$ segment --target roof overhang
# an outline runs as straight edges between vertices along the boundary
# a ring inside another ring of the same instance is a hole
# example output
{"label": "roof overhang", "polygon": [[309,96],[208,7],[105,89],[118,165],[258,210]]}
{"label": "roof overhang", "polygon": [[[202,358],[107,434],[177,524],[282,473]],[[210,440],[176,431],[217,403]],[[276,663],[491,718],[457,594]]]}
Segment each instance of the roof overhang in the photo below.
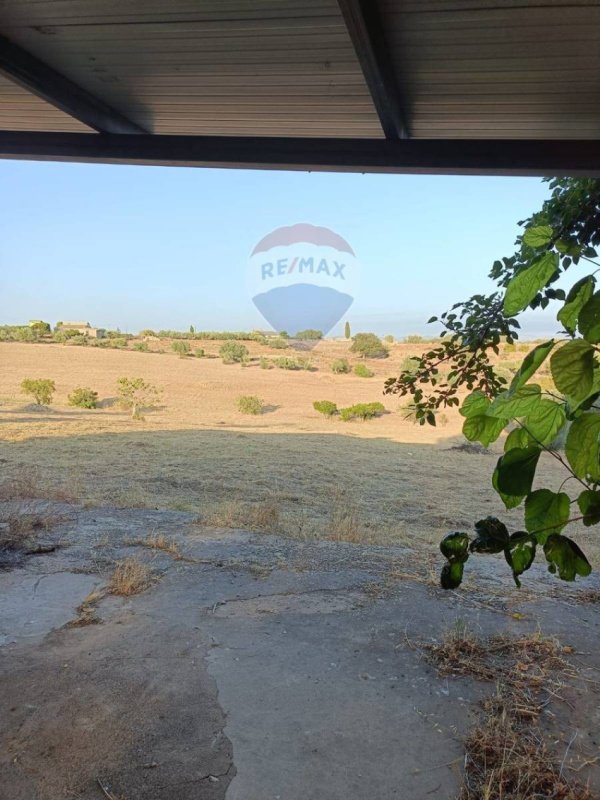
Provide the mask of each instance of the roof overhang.
{"label": "roof overhang", "polygon": [[383,172],[520,175],[600,175],[600,4],[590,2],[453,0],[171,0],[131,0],[125,4],[107,0],[21,0],[17,3],[0,1],[0,158],[183,166]]}

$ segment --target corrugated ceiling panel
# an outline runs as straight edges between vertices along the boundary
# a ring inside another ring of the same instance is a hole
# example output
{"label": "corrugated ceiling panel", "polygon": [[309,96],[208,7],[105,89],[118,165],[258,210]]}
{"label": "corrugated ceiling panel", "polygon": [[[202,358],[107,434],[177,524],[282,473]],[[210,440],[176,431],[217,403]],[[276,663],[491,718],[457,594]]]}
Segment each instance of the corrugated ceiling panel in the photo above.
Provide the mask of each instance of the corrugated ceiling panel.
{"label": "corrugated ceiling panel", "polygon": [[154,133],[360,137],[382,137],[382,131],[360,67],[335,0],[261,0],[249,4],[240,0],[170,0],[135,0],[131,2],[67,0],[0,2],[0,29],[9,38],[141,126]]}
{"label": "corrugated ceiling panel", "polygon": [[0,130],[60,131],[75,132],[89,132],[90,128],[51,105],[0,75]]}
{"label": "corrugated ceiling panel", "polygon": [[381,0],[387,39],[396,71],[407,98],[413,136],[425,138],[446,137],[497,138],[599,138],[600,131],[600,2],[587,0],[566,3],[555,0],[528,0],[524,2],[489,0]]}

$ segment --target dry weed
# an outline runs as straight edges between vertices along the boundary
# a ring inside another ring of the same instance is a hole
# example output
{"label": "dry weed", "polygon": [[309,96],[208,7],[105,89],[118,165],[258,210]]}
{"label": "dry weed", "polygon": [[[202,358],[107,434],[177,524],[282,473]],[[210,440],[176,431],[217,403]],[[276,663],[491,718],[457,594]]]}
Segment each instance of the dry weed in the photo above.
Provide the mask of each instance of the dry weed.
{"label": "dry weed", "polygon": [[153,580],[153,576],[150,569],[147,565],[132,558],[128,558],[116,563],[116,567],[110,578],[107,591],[111,594],[121,596],[131,596],[140,593],[150,586]]}
{"label": "dry weed", "polygon": [[0,501],[33,500],[44,500],[67,503],[73,503],[77,501],[79,493],[76,489],[74,480],[57,486],[45,484],[40,475],[40,471],[35,467],[23,467],[15,470],[11,477],[0,484]]}
{"label": "dry weed", "polygon": [[207,527],[239,529],[246,529],[263,532],[276,532],[279,526],[279,508],[275,501],[269,500],[253,503],[234,500],[223,503],[203,518],[202,524]]}
{"label": "dry weed", "polygon": [[34,504],[21,503],[18,508],[9,512],[0,523],[0,551],[19,551],[26,554],[32,554],[36,552],[49,552],[56,548],[56,544],[41,548],[34,548],[37,537],[46,533],[63,521],[63,517],[50,511],[37,511]]}

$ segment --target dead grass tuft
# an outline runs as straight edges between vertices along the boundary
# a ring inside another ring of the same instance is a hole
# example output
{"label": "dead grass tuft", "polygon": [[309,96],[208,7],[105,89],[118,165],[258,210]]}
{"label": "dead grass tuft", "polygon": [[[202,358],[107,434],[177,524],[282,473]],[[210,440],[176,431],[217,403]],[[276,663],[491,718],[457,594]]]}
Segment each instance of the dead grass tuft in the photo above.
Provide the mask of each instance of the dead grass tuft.
{"label": "dead grass tuft", "polygon": [[480,723],[466,738],[464,781],[458,800],[530,800],[534,798],[552,798],[556,800],[595,800],[588,788],[568,780],[563,774],[562,763],[557,754],[550,751],[536,722],[541,712],[553,698],[559,698],[566,677],[576,674],[564,655],[574,652],[572,648],[563,646],[555,639],[538,634],[518,636],[498,635],[484,639],[476,638],[460,622],[441,644],[422,646],[427,658],[444,675],[467,676],[497,684],[496,694],[483,703],[484,716]]}
{"label": "dead grass tuft", "polygon": [[257,503],[243,502],[235,499],[222,504],[203,518],[202,524],[207,527],[239,529],[246,529],[263,532],[274,532],[278,530],[280,521],[278,504],[273,500],[269,499]]}
{"label": "dead grass tuft", "polygon": [[110,578],[108,585],[108,593],[120,596],[131,596],[140,593],[149,587],[153,581],[154,577],[149,567],[145,564],[133,558],[128,558],[116,563],[116,567]]}
{"label": "dead grass tuft", "polygon": [[9,551],[30,554],[38,552],[49,552],[56,548],[56,544],[42,548],[36,548],[36,541],[38,537],[48,532],[54,527],[63,521],[63,517],[50,511],[42,512],[36,510],[34,504],[21,503],[17,508],[9,512],[0,523],[0,553]]}
{"label": "dead grass tuft", "polygon": [[30,500],[36,499],[67,503],[73,503],[77,501],[79,493],[75,489],[74,482],[58,485],[48,485],[42,480],[39,469],[33,467],[22,467],[14,471],[11,477],[0,484],[0,501],[7,501]]}

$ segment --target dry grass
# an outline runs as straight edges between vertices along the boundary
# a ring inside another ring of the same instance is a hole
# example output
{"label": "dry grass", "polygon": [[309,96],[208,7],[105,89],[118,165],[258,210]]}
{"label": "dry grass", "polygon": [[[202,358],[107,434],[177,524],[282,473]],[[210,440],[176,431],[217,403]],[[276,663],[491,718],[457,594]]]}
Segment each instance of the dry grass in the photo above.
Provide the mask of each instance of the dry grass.
{"label": "dry grass", "polygon": [[149,587],[154,579],[154,575],[147,565],[133,558],[127,558],[117,563],[114,571],[109,580],[107,590],[109,594],[128,597],[140,593]]}
{"label": "dry grass", "polygon": [[[20,502],[17,507],[11,507],[10,511],[4,514],[0,523],[0,553],[9,551],[30,554],[37,552],[36,542],[39,537],[46,534],[63,521],[63,517],[55,512],[37,510],[35,503]],[[57,545],[48,545],[48,549],[54,549]]]}
{"label": "dry grass", "polygon": [[60,484],[52,484],[42,478],[40,469],[34,465],[25,467],[21,465],[15,468],[11,477],[0,483],[0,501],[12,501],[40,499],[58,502],[69,503],[76,503],[79,496],[73,480],[65,481]]}
{"label": "dry grass", "polygon": [[202,524],[207,527],[238,529],[245,529],[262,532],[277,533],[280,524],[279,508],[275,500],[266,500],[262,502],[255,503],[238,500],[230,500],[215,508],[202,518]]}
{"label": "dry grass", "polygon": [[102,621],[98,615],[96,609],[97,603],[105,597],[107,593],[105,589],[95,589],[86,596],[82,602],[77,608],[77,616],[64,626],[68,628],[77,627],[82,627],[94,624],[100,624]]}
{"label": "dry grass", "polygon": [[532,800],[536,798],[552,798],[556,800],[593,800],[594,796],[586,786],[568,780],[563,771],[564,758],[549,749],[537,720],[550,701],[559,698],[567,678],[577,676],[573,668],[564,656],[573,652],[572,648],[561,646],[557,640],[539,634],[516,637],[501,634],[481,640],[473,635],[460,623],[439,645],[422,645],[427,658],[443,675],[466,676],[497,684],[496,694],[483,703],[483,719],[466,737],[464,781],[459,800]]}

